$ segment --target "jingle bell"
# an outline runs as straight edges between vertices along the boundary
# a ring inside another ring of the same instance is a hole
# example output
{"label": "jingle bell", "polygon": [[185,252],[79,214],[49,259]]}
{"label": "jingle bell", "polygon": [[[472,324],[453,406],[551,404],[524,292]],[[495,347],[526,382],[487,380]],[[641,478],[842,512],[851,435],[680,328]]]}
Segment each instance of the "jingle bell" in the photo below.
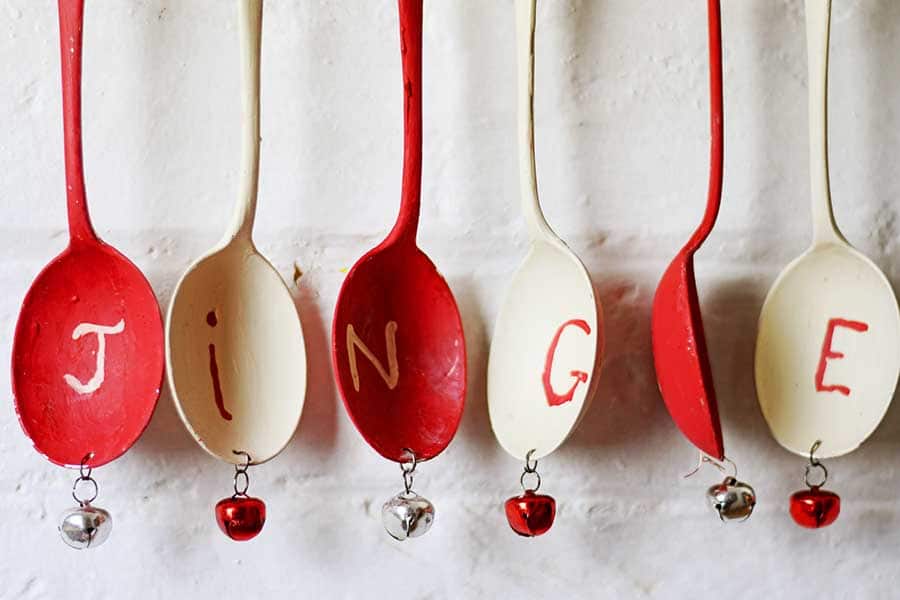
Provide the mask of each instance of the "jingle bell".
{"label": "jingle bell", "polygon": [[505,504],[505,510],[508,522],[513,531],[519,535],[526,537],[534,537],[546,533],[551,527],[555,519],[556,505],[554,498],[550,496],[536,493],[532,490],[526,490],[522,495],[509,498]]}
{"label": "jingle bell", "polygon": [[71,508],[64,512],[59,526],[59,530],[62,540],[69,546],[76,549],[87,549],[101,545],[109,536],[112,528],[112,520],[110,515],[106,510],[91,506],[88,502],[80,506]]}
{"label": "jingle bell", "polygon": [[732,477],[726,477],[722,483],[710,487],[707,492],[707,496],[712,506],[718,513],[722,521],[745,520],[750,517],[756,503],[755,492],[751,486]]}
{"label": "jingle bell", "polygon": [[264,525],[266,517],[266,505],[261,499],[247,496],[236,495],[217,502],[215,509],[218,526],[230,539],[237,541],[247,541],[257,536],[261,531]]}
{"label": "jingle bell", "polygon": [[838,518],[840,511],[840,496],[830,491],[821,489],[817,486],[811,486],[808,490],[804,490],[794,493],[790,499],[790,513],[795,522],[799,525],[806,528],[815,529],[828,526]]}
{"label": "jingle bell", "polygon": [[425,534],[431,527],[434,517],[434,508],[431,502],[413,492],[403,492],[392,498],[383,505],[382,512],[382,519],[384,527],[391,536],[397,540],[402,541],[410,537],[418,537]]}

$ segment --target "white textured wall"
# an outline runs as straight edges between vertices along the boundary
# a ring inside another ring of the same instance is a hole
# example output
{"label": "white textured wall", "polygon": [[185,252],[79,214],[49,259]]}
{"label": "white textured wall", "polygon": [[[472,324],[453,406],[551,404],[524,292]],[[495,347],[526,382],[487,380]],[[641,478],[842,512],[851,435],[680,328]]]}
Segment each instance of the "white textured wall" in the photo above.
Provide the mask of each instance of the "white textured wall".
{"label": "white textured wall", "polygon": [[[537,37],[537,140],[540,183],[548,219],[590,267],[607,315],[607,355],[599,396],[575,436],[541,466],[546,491],[559,499],[558,521],[547,537],[525,541],[507,530],[501,500],[517,492],[520,467],[493,440],[485,403],[485,365],[492,324],[506,283],[528,245],[517,203],[513,16],[511,0],[429,0],[425,26],[425,149],[421,243],[448,279],[462,310],[470,355],[469,401],[459,433],[447,452],[423,467],[415,485],[438,506],[435,526],[426,537],[398,545],[380,528],[379,505],[401,486],[398,467],[379,458],[354,431],[335,393],[327,341],[334,302],[345,268],[386,233],[398,207],[401,147],[401,88],[395,1],[268,0],[264,19],[262,157],[257,243],[287,279],[296,264],[305,272],[295,293],[308,340],[310,385],[305,413],[294,440],[278,459],[252,470],[252,490],[269,504],[269,521],[258,540],[232,544],[215,527],[211,506],[230,491],[232,469],[208,457],[182,428],[167,390],[145,435],[124,458],[95,472],[116,527],[106,545],[92,552],[72,552],[56,538],[57,514],[69,505],[72,474],[39,458],[19,428],[11,399],[0,404],[0,595],[4,598],[322,598],[895,597],[900,536],[898,449],[900,407],[891,409],[880,429],[856,454],[827,463],[845,506],[835,526],[814,533],[796,528],[787,514],[787,496],[801,487],[803,462],[775,445],[756,405],[752,372],[755,323],[766,290],[778,271],[809,242],[806,140],[806,69],[802,3],[798,0],[724,0],[726,131],[725,193],[719,224],[697,258],[697,272],[728,452],[760,496],[757,511],[746,524],[723,526],[705,505],[703,490],[718,477],[712,469],[684,482],[696,454],[671,423],[656,390],[650,353],[649,308],[657,277],[700,219],[705,200],[708,129],[705,1],[540,0]],[[234,2],[222,0],[89,0],[85,28],[85,157],[89,199],[98,232],[143,268],[164,306],[181,272],[224,231],[236,193],[239,133],[238,64]],[[4,0],[0,6],[0,285],[0,364],[6,364],[18,308],[32,277],[66,242],[57,26],[54,1]],[[895,284],[900,280],[900,173],[900,1],[835,0],[831,80],[831,154],[836,217],[850,240],[882,266]],[[7,369],[0,369],[0,388],[9,390]]]}

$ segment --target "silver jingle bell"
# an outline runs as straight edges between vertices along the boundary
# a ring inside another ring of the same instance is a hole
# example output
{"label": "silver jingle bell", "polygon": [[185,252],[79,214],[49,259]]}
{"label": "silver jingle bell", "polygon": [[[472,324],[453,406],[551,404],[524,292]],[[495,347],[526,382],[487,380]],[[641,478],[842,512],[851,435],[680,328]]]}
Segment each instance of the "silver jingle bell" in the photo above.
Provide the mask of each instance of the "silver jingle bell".
{"label": "silver jingle bell", "polygon": [[434,517],[434,508],[431,502],[413,492],[403,492],[392,498],[383,505],[382,512],[382,518],[383,524],[388,533],[396,540],[402,541],[410,537],[418,537],[425,534],[431,527]]}
{"label": "silver jingle bell", "polygon": [[108,538],[112,528],[112,520],[110,514],[104,509],[91,506],[88,502],[81,506],[70,508],[64,512],[59,526],[59,530],[62,540],[69,546],[76,549],[85,549],[99,546]]}
{"label": "silver jingle bell", "polygon": [[756,504],[755,492],[751,486],[732,477],[726,477],[722,483],[710,487],[707,492],[707,496],[712,506],[718,513],[722,521],[738,520],[742,521],[749,518]]}

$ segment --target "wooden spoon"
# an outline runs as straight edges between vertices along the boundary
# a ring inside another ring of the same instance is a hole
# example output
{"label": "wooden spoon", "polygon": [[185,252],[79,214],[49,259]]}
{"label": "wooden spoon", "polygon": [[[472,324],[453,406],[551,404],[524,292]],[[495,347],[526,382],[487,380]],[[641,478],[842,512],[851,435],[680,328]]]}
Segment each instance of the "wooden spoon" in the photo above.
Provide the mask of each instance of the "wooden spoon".
{"label": "wooden spoon", "polygon": [[221,242],[189,268],[177,285],[169,309],[166,328],[168,376],[178,412],[194,439],[213,456],[236,465],[258,464],[273,458],[288,444],[299,422],[306,391],[306,358],[302,327],[290,292],[274,267],[256,249],[252,237],[258,186],[260,142],[259,101],[262,0],[239,0],[243,103],[242,169],[239,195],[232,222]]}
{"label": "wooden spoon", "polygon": [[427,256],[415,245],[420,206],[422,144],[422,0],[398,0],[404,88],[404,155],[400,215],[386,239],[366,254],[353,266],[342,285],[334,313],[332,348],[337,385],[351,419],[367,442],[383,457],[400,462],[428,460],[443,451],[455,435],[462,415],[466,388],[466,351],[461,319],[450,288]]}
{"label": "wooden spoon", "polygon": [[820,458],[839,456],[856,449],[878,426],[891,402],[900,370],[900,313],[895,295],[886,277],[869,259],[849,245],[834,221],[830,196],[827,148],[827,75],[831,1],[825,0],[806,0],[806,21],[808,46],[810,166],[813,226],[813,245],[784,269],[769,291],[760,315],[755,364],[756,388],[761,409],[776,440],[786,449],[805,457],[818,440],[817,452]]}
{"label": "wooden spoon", "polygon": [[148,424],[158,400],[163,373],[163,333],[159,307],[150,285],[137,268],[117,250],[98,239],[91,224],[86,201],[82,156],[81,123],[81,89],[83,0],[59,0],[65,157],[69,232],[69,246],[42,270],[27,293],[17,323],[12,352],[12,388],[21,425],[38,452],[57,464],[66,466],[97,467],[115,459],[133,445]]}
{"label": "wooden spoon", "polygon": [[652,313],[652,343],[656,374],[661,394],[674,421],[685,436],[701,451],[721,461],[725,458],[714,387],[708,357],[694,273],[693,257],[712,230],[720,207],[724,153],[721,39],[721,23],[719,0],[708,0],[710,64],[710,80],[711,144],[710,175],[706,210],[700,225],[666,270],[656,291]]}
{"label": "wooden spoon", "polygon": [[519,133],[521,202],[530,237],[529,253],[513,278],[495,325],[488,368],[488,404],[492,427],[499,442],[509,453],[520,460],[541,458],[560,446],[574,429],[590,403],[602,352],[602,313],[588,272],[579,259],[552,230],[544,218],[538,196],[534,148],[534,39],[536,0],[516,0],[519,80]]}

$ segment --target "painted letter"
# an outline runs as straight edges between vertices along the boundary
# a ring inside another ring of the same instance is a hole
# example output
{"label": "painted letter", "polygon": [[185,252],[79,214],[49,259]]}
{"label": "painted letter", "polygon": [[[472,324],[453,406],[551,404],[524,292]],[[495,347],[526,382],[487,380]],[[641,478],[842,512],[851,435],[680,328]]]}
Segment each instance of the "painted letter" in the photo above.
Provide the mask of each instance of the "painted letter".
{"label": "painted letter", "polygon": [[563,323],[556,332],[546,355],[545,364],[542,379],[545,395],[549,406],[557,406],[573,400],[575,390],[579,383],[587,382],[588,376],[586,372],[574,370],[569,373],[575,380],[570,388],[566,393],[561,395],[556,393],[553,389],[551,383],[551,373],[556,349],[562,333],[567,327],[572,326],[580,328],[584,333],[589,335],[591,331],[590,327],[586,321],[578,319],[574,319]]}
{"label": "painted letter", "polygon": [[399,367],[398,363],[395,336],[398,326],[397,322],[389,321],[385,327],[385,338],[388,362],[388,371],[386,371],[381,363],[356,334],[351,323],[347,325],[346,338],[350,368],[355,390],[360,392],[360,383],[355,350],[357,346],[363,354],[374,366],[389,389],[393,390],[398,385],[399,377]]}
{"label": "painted letter", "polygon": [[824,378],[828,360],[833,359],[840,359],[844,357],[843,353],[832,350],[832,344],[834,332],[837,327],[843,327],[859,332],[865,332],[870,328],[866,323],[838,318],[829,319],[825,336],[815,377],[815,382],[816,390],[827,392],[836,391],[846,396],[850,395],[851,391],[849,387],[841,385],[828,385],[824,383]]}
{"label": "painted letter", "polygon": [[96,368],[94,374],[87,382],[83,383],[73,375],[65,374],[64,379],[71,388],[80,394],[89,394],[99,389],[105,378],[105,336],[121,333],[125,327],[125,322],[124,318],[112,326],[105,326],[89,323],[81,323],[74,328],[71,339],[76,340],[86,334],[96,334],[98,339],[98,346],[96,354]]}
{"label": "painted letter", "polygon": [[[210,361],[210,371],[212,379],[215,402],[221,417],[225,420],[232,421],[232,414],[225,408],[224,401],[224,397],[222,392],[214,344],[210,343],[208,346]],[[208,313],[206,318],[207,323],[210,327],[214,327],[219,323],[214,309]]]}

